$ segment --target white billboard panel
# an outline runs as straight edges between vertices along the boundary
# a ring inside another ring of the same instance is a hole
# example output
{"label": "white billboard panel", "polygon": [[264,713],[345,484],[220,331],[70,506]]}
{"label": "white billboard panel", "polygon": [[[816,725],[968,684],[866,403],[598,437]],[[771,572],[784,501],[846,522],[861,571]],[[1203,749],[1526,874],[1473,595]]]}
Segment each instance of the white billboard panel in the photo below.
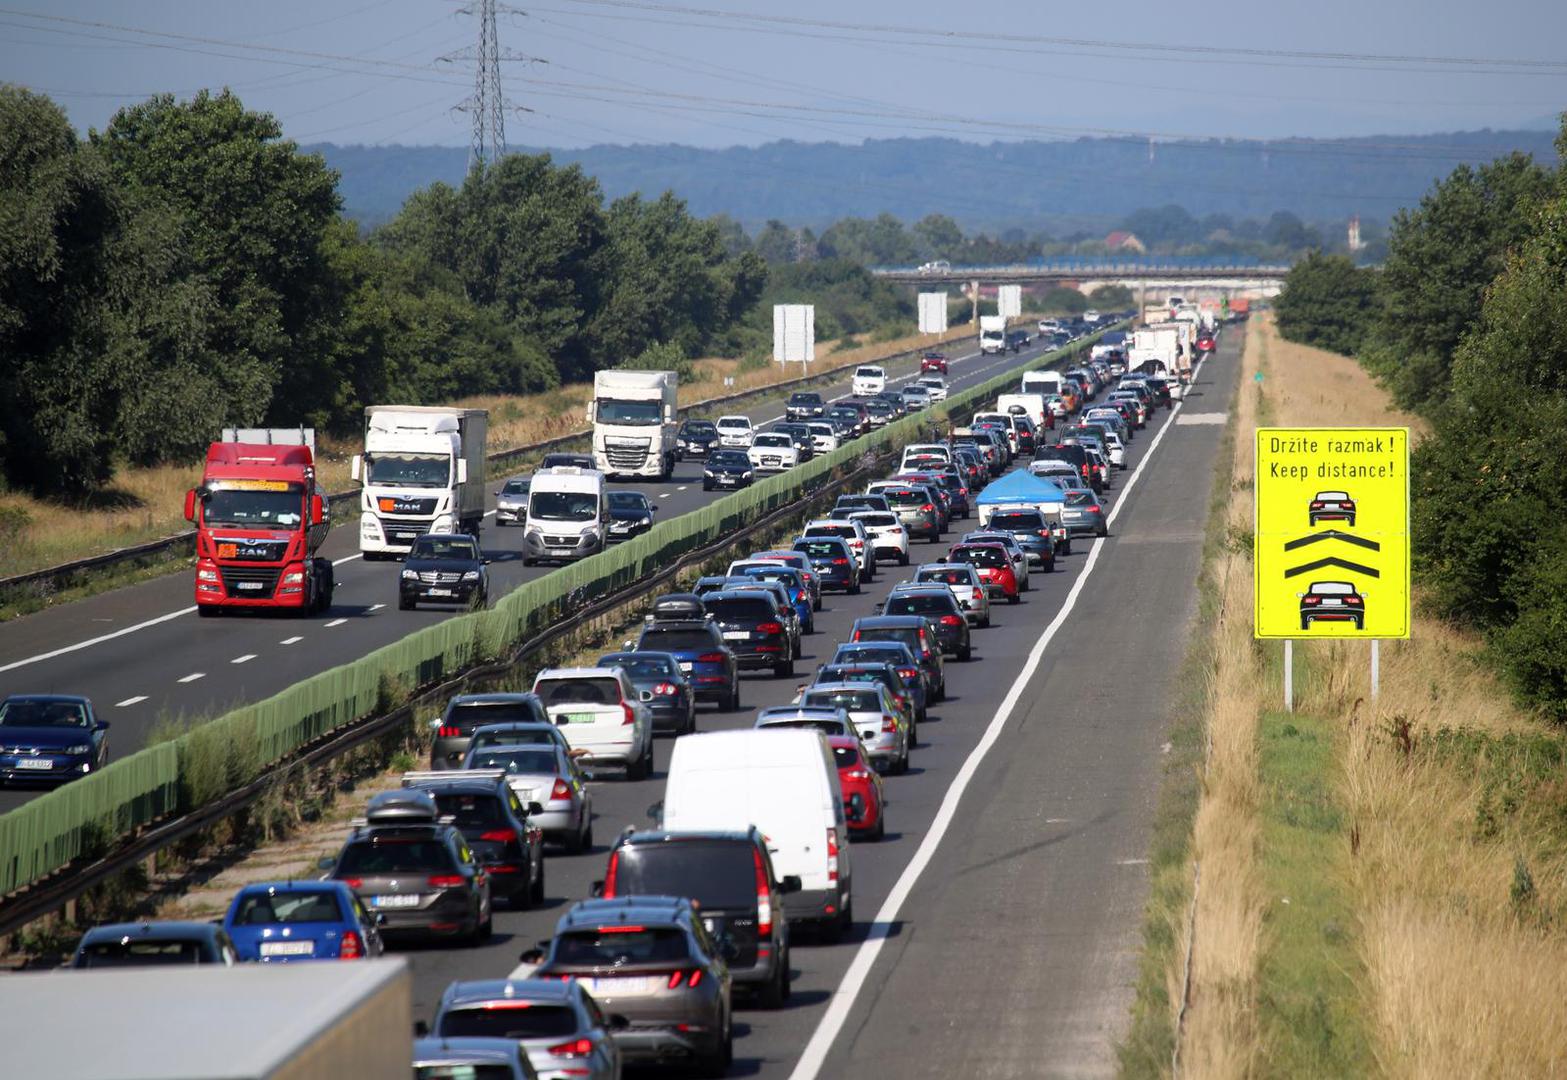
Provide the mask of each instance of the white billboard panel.
{"label": "white billboard panel", "polygon": [[1011,318],[1021,316],[1021,285],[1000,285],[998,289],[998,314],[1004,317]]}
{"label": "white billboard panel", "polygon": [[923,292],[918,295],[919,332],[938,334],[946,332],[948,328],[948,296],[946,292]]}
{"label": "white billboard panel", "polygon": [[804,363],[814,360],[814,305],[774,305],[774,361],[781,363],[797,362]]}

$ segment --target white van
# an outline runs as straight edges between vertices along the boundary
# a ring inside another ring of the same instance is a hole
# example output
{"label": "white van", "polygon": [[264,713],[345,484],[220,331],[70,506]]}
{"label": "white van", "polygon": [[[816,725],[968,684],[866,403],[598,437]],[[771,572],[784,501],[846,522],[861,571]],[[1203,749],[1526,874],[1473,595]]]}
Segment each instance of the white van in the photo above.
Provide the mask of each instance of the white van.
{"label": "white van", "polygon": [[1046,417],[1051,416],[1046,396],[1041,393],[1011,393],[998,395],[995,406],[997,411],[1008,413],[1020,411],[1032,421],[1037,431],[1043,431],[1051,426]]}
{"label": "white van", "polygon": [[530,486],[527,511],[524,519],[523,564],[530,567],[540,561],[572,561],[599,553],[605,549],[610,519],[603,474],[595,470],[572,466],[559,466],[534,472]]}
{"label": "white van", "polygon": [[1023,374],[1019,392],[1023,394],[1058,395],[1063,394],[1065,383],[1064,376],[1058,371],[1030,371]]}
{"label": "white van", "polygon": [[744,830],[753,824],[766,836],[777,876],[799,875],[802,890],[785,896],[785,912],[792,922],[816,922],[828,935],[835,935],[852,925],[851,862],[843,800],[833,754],[822,732],[804,729],[750,729],[686,735],[675,741],[669,765],[660,827],[667,830]]}

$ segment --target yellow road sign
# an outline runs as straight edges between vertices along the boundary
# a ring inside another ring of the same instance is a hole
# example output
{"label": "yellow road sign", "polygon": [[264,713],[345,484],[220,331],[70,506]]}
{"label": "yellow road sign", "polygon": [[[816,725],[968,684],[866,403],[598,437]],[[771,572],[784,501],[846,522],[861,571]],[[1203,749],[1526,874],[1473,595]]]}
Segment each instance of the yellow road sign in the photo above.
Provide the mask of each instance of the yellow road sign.
{"label": "yellow road sign", "polygon": [[1259,638],[1408,638],[1410,623],[1409,474],[1408,428],[1257,428],[1256,439],[1254,570],[1255,580],[1254,634]]}

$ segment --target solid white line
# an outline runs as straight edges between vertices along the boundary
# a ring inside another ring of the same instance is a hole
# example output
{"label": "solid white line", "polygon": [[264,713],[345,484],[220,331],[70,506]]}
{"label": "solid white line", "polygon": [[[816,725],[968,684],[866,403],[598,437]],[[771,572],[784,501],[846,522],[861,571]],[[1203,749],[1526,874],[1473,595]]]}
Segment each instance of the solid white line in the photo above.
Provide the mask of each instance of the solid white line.
{"label": "solid white line", "polygon": [[280,641],[280,645],[290,645],[303,640],[302,636],[296,635]]}
{"label": "solid white line", "polygon": [[336,566],[341,565],[347,562],[362,558],[362,553],[358,553],[339,559],[333,560],[333,565]]}
{"label": "solid white line", "polygon": [[[859,995],[905,901],[942,842],[970,782],[1007,723],[1043,659],[1045,650],[1065,623],[1092,574],[1107,540],[1095,539],[1079,575],[1057,613],[1031,651],[1024,666],[979,741],[965,761],[942,798],[937,813],[921,843],[875,917],[866,940],[861,944],[791,1075],[791,1080],[813,1080],[820,1072]],[[1127,483],[1123,495],[1129,493],[1147,466],[1183,403],[1177,403]],[[1112,520],[1124,501],[1106,519]]]}
{"label": "solid white line", "polygon": [[11,662],[0,667],[1,673],[39,662],[44,661],[136,632],[171,620],[195,611],[197,607],[193,605],[140,623],[103,635],[66,646],[35,656]]}
{"label": "solid white line", "polygon": [[325,623],[325,628],[333,628],[342,625],[348,621],[346,618],[341,618]]}
{"label": "solid white line", "polygon": [[181,684],[187,684],[201,679],[205,677],[205,673],[197,672],[188,675],[178,679],[177,682]]}
{"label": "solid white line", "polygon": [[129,707],[148,699],[146,695],[138,695],[126,699],[116,703],[116,707]]}
{"label": "solid white line", "polygon": [[230,663],[236,665],[246,663],[256,658],[256,654],[245,654],[231,660]]}

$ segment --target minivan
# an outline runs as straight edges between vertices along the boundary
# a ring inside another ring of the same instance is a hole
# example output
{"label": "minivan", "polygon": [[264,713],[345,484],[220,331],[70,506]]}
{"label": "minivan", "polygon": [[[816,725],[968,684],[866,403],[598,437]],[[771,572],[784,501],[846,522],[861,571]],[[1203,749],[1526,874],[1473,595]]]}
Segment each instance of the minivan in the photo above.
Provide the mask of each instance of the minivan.
{"label": "minivan", "polygon": [[681,831],[745,831],[754,825],[766,838],[777,878],[798,877],[802,887],[784,897],[784,911],[790,922],[815,924],[830,941],[852,926],[852,871],[846,821],[835,758],[821,731],[797,728],[713,732],[682,737],[675,743],[668,771],[660,828]]}

